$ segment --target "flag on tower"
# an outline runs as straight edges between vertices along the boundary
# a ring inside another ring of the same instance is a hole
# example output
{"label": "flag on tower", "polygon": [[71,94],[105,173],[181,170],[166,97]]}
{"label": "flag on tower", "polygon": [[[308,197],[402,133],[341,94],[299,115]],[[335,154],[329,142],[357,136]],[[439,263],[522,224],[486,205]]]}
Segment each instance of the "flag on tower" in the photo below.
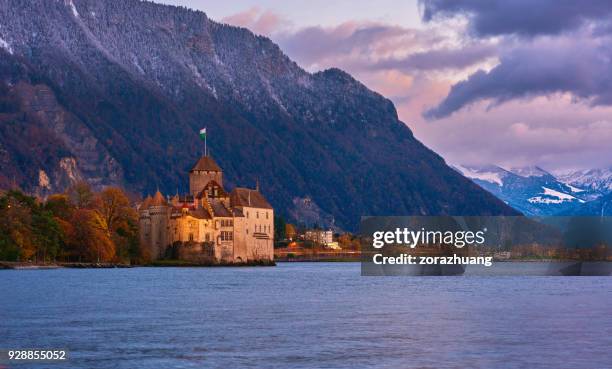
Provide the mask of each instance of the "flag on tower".
{"label": "flag on tower", "polygon": [[199,133],[201,139],[205,140],[206,138],[206,128],[202,128]]}

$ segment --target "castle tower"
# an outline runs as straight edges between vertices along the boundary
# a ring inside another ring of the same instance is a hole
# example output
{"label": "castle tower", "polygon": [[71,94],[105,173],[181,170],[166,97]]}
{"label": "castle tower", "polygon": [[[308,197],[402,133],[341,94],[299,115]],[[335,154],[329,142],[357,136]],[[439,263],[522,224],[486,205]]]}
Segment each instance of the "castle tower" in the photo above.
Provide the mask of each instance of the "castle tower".
{"label": "castle tower", "polygon": [[196,196],[211,180],[216,182],[221,186],[223,186],[222,177],[222,170],[217,164],[211,156],[202,156],[190,171],[189,173],[190,195]]}
{"label": "castle tower", "polygon": [[168,226],[170,213],[170,209],[167,202],[158,190],[154,196],[150,201],[149,206],[149,212],[151,228],[150,237],[151,256],[153,260],[163,257],[169,242],[168,231]]}

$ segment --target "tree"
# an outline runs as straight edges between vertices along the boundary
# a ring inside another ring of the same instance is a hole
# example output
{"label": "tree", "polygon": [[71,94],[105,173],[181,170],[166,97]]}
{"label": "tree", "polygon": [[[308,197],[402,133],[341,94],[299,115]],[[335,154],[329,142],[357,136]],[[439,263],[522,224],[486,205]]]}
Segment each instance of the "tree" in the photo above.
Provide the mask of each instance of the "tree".
{"label": "tree", "polygon": [[295,227],[293,224],[287,223],[285,226],[285,235],[288,239],[293,240],[295,240],[297,237],[297,232]]}
{"label": "tree", "polygon": [[137,215],[135,210],[131,207],[129,199],[121,189],[114,187],[108,187],[96,195],[92,204],[103,230],[114,243],[118,259],[128,259],[139,257],[138,238]]}
{"label": "tree", "polygon": [[2,249],[0,252],[6,260],[12,260],[16,261],[23,260],[30,260],[36,253],[36,247],[32,235],[32,208],[36,205],[34,199],[18,191],[8,191],[8,192],[0,198],[0,231],[2,234],[0,245]]}
{"label": "tree", "polygon": [[115,247],[109,235],[104,231],[101,223],[101,219],[93,210],[85,209],[76,209],[68,225],[64,224],[63,228],[66,234],[67,245],[70,251],[71,256],[79,261],[108,262],[113,260],[115,256]]}
{"label": "tree", "polygon": [[276,241],[284,240],[286,238],[285,229],[286,222],[285,221],[281,216],[276,216],[275,214],[274,219],[274,237]]}
{"label": "tree", "polygon": [[357,250],[359,250],[361,246],[359,238],[355,237],[348,233],[344,233],[338,237],[338,241],[339,245],[342,249]]}
{"label": "tree", "polygon": [[61,230],[52,213],[30,196],[26,195],[19,191],[9,191],[0,198],[0,258],[4,260],[25,260],[46,261],[50,259],[55,259],[59,251],[61,235]]}
{"label": "tree", "polygon": [[44,206],[45,210],[46,210],[52,213],[54,217],[66,220],[70,218],[74,210],[74,206],[71,202],[69,196],[66,194],[54,194],[49,196]]}
{"label": "tree", "polygon": [[60,250],[62,235],[60,226],[53,216],[51,212],[44,210],[37,206],[31,218],[32,234],[36,251],[36,259],[45,262],[52,260],[55,260]]}
{"label": "tree", "polygon": [[67,194],[70,200],[77,208],[82,209],[91,207],[92,203],[94,199],[94,194],[89,183],[84,181],[80,181],[72,186],[67,190]]}
{"label": "tree", "polygon": [[129,221],[136,219],[136,211],[130,206],[130,202],[125,194],[121,189],[114,187],[108,187],[96,195],[93,203],[93,207],[100,217],[104,228],[110,234],[116,232],[121,228],[126,229]]}
{"label": "tree", "polygon": [[81,182],[70,188],[66,194],[51,195],[45,203],[40,203],[34,198],[19,191],[8,191],[0,196],[0,260],[22,261],[29,260],[37,261],[66,260],[101,262],[139,260],[141,256],[138,239],[137,215],[124,192],[117,188],[110,187],[98,193],[94,193],[86,182]]}

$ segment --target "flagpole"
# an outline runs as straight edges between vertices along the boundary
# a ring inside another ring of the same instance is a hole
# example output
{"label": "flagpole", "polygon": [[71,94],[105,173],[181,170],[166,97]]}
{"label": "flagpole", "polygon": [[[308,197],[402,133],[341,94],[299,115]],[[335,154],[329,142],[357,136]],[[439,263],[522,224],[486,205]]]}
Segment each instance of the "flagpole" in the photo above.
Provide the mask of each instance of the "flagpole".
{"label": "flagpole", "polygon": [[207,156],[207,136],[206,127],[201,129],[200,128],[199,135],[201,139],[203,139],[205,144],[204,149],[204,156]]}

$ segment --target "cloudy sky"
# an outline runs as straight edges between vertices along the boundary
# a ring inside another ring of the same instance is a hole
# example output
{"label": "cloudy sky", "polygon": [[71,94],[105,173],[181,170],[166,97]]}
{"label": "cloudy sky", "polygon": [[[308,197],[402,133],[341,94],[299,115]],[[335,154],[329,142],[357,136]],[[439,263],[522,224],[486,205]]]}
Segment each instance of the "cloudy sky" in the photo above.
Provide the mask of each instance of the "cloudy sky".
{"label": "cloudy sky", "polygon": [[246,27],[256,33],[268,36],[304,68],[312,72],[332,67],[341,67],[372,89],[392,99],[402,120],[413,130],[418,138],[452,163],[475,164],[493,163],[505,166],[539,165],[550,170],[562,170],[612,166],[612,7],[607,1],[539,0],[383,0],[379,1],[335,0],[284,1],[280,0],[157,0],[163,2],[203,10],[214,20]]}

